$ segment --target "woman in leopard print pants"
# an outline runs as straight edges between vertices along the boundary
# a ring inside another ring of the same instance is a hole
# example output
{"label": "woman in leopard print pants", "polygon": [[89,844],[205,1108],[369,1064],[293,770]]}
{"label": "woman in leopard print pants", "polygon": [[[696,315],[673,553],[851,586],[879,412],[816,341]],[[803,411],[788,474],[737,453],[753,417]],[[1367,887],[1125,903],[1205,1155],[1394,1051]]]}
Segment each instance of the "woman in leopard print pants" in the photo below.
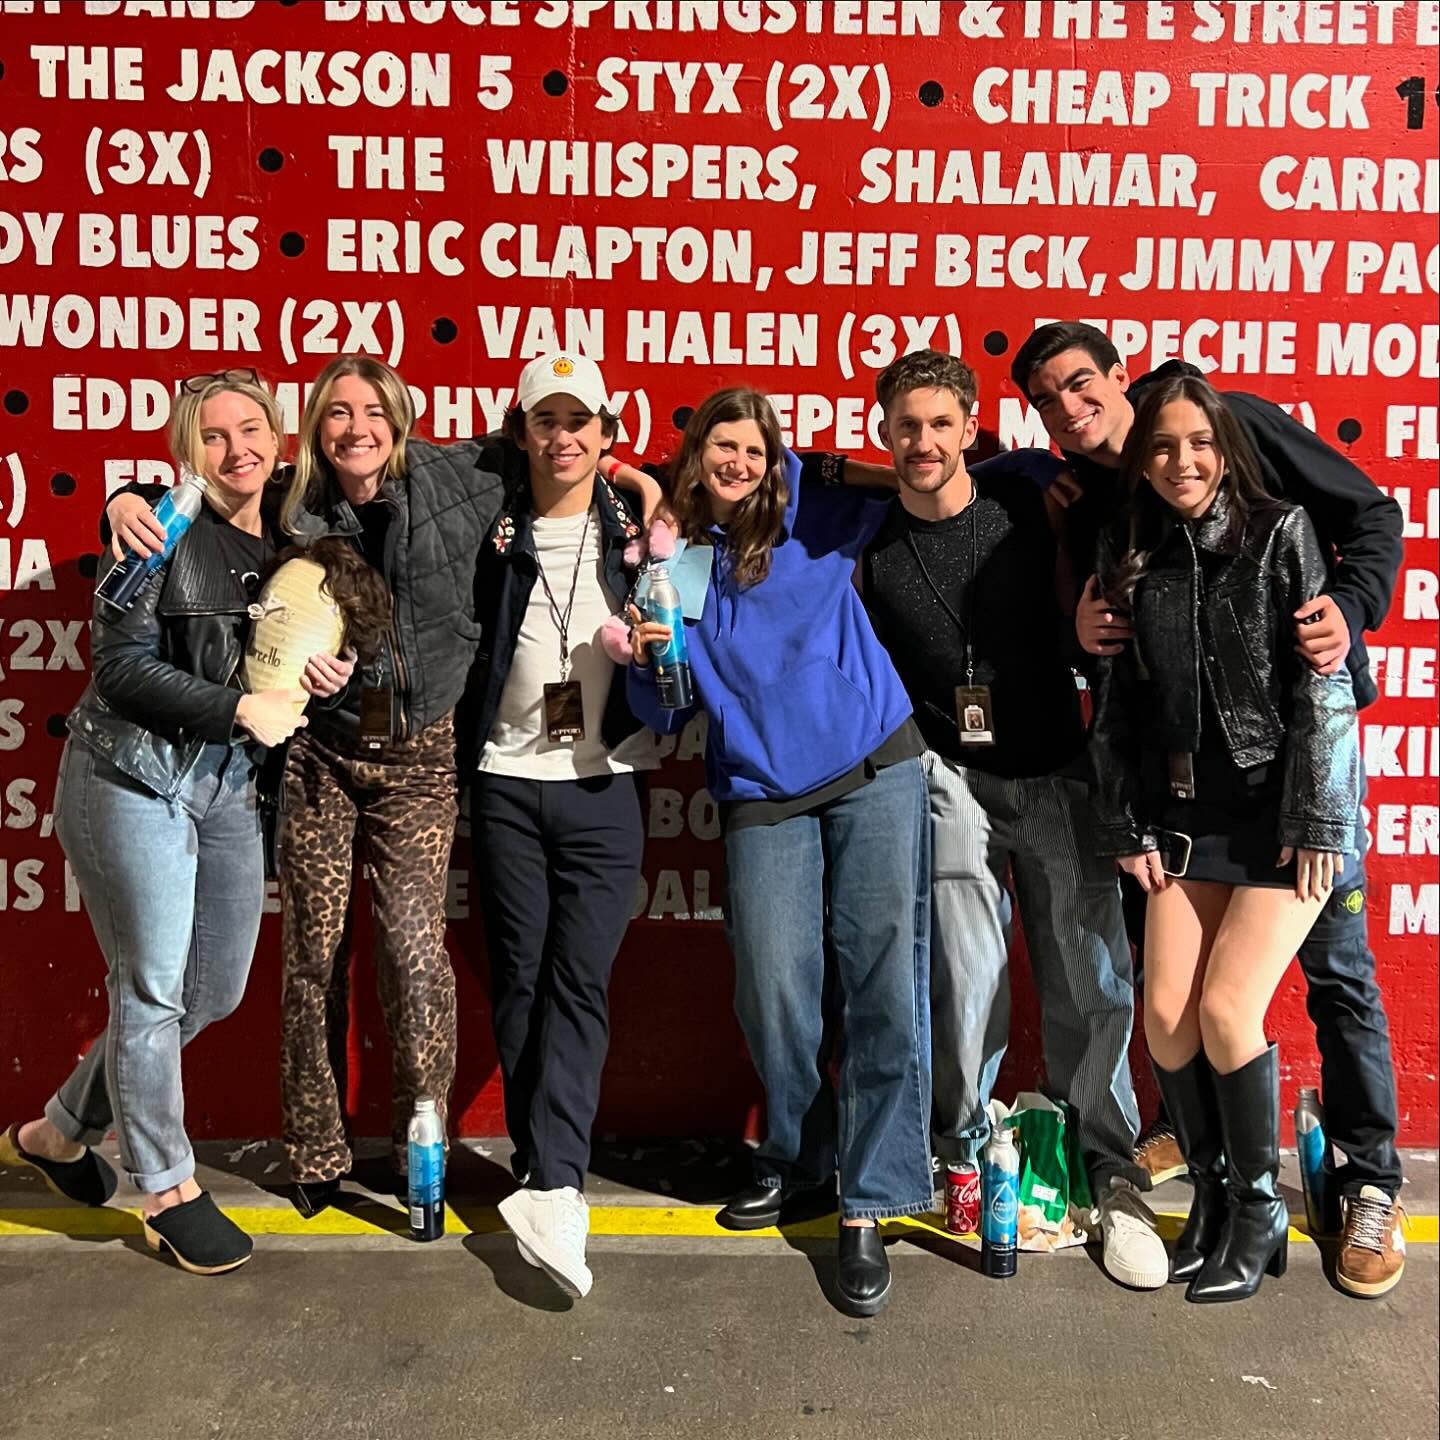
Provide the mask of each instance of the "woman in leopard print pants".
{"label": "woman in leopard print pants", "polygon": [[472,596],[477,551],[500,508],[501,477],[478,467],[476,444],[435,446],[411,435],[415,415],[408,390],[394,370],[365,356],[334,361],[319,377],[302,416],[296,472],[283,514],[284,525],[301,543],[322,533],[347,537],[391,588],[395,610],[386,640],[374,662],[361,668],[333,705],[315,712],[301,742],[291,746],[284,774],[278,849],[283,921],[282,1082],[285,1139],[300,1209],[313,1214],[329,1202],[353,1162],[345,1106],[351,885],[357,849],[368,873],[378,981],[392,1057],[392,1158],[397,1177],[405,1173],[407,1123],[417,1095],[433,1096],[443,1120],[455,1070],[456,1024],[454,976],[444,942],[446,887],[458,804],[453,713],[481,634]]}

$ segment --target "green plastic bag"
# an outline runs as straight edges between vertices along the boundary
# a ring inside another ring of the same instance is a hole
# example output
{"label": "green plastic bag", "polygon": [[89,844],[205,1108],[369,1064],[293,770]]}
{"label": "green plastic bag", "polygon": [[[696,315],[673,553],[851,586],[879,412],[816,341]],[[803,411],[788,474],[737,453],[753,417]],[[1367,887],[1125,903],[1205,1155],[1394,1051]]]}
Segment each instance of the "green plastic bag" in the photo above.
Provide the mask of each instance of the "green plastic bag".
{"label": "green plastic bag", "polygon": [[1019,1249],[1046,1252],[1086,1243],[1088,1237],[1086,1226],[1094,1203],[1070,1108],[1035,1092],[1021,1092],[1003,1122],[1018,1132],[1021,1164],[1019,1179]]}

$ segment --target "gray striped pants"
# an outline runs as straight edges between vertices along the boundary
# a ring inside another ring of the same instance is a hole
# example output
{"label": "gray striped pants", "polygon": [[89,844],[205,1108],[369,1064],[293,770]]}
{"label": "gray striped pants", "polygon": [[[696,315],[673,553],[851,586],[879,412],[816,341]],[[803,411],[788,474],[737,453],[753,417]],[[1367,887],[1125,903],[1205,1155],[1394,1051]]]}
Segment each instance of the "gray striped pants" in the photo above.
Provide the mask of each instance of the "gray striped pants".
{"label": "gray striped pants", "polygon": [[1003,780],[927,751],[923,758],[933,830],[933,898],[931,977],[934,1142],[943,1161],[975,1161],[989,1134],[984,1111],[1008,1043],[1010,1023],[1009,945],[1013,913],[1007,873],[1018,901],[1041,1010],[1047,1093],[1070,1103],[1077,1119],[1081,1148],[1098,1189],[1115,1173],[1144,1183],[1131,1159],[1140,1121],[1127,1057],[1134,1013],[1132,966],[1113,861],[1094,853],[1092,814],[1083,782],[1059,776]]}

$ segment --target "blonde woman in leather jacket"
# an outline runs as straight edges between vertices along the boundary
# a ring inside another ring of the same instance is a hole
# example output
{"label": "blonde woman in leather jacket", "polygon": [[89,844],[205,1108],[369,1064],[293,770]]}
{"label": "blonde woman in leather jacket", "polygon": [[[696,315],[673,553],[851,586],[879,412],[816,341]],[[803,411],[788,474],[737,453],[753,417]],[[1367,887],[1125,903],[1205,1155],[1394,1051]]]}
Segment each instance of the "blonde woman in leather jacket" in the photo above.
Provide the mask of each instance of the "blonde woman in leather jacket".
{"label": "blonde woman in leather jacket", "polygon": [[1196,1190],[1191,1214],[1172,1258],[1172,1280],[1188,1282],[1187,1298],[1198,1303],[1242,1299],[1254,1293],[1265,1270],[1281,1275],[1286,1263],[1287,1210],[1278,1190],[1279,1097],[1277,1052],[1265,1037],[1264,1019],[1280,979],[1350,862],[1359,790],[1358,730],[1349,671],[1320,676],[1294,652],[1290,616],[1327,584],[1325,556],[1306,512],[1266,494],[1249,441],[1218,395],[1205,381],[1186,374],[1152,388],[1140,406],[1124,452],[1127,509],[1102,541],[1100,575],[1107,599],[1133,614],[1135,642],[1101,667],[1092,737],[1101,845],[1147,890],[1145,1025],[1150,1054]]}
{"label": "blonde woman in leather jacket", "polygon": [[[247,608],[280,543],[277,488],[270,484],[281,448],[281,417],[274,399],[251,370],[197,377],[184,383],[173,410],[169,445],[174,458],[209,481],[201,512],[128,611],[95,601],[91,628],[92,678],[71,716],[55,802],[56,828],[108,967],[109,1024],[45,1107],[45,1115],[0,1135],[0,1163],[30,1165],[60,1195],[80,1203],[103,1205],[114,1192],[117,1177],[93,1148],[113,1126],[126,1176],[140,1192],[144,1232],[151,1249],[169,1249],[183,1269],[205,1276],[233,1269],[251,1256],[251,1239],[200,1189],[185,1125],[180,1052],[201,1030],[231,1013],[243,996],[261,920],[264,895],[261,829],[254,775],[260,757],[307,723],[293,707],[305,691],[243,692],[235,678],[248,632]],[[311,668],[306,679],[321,694],[326,682]]]}

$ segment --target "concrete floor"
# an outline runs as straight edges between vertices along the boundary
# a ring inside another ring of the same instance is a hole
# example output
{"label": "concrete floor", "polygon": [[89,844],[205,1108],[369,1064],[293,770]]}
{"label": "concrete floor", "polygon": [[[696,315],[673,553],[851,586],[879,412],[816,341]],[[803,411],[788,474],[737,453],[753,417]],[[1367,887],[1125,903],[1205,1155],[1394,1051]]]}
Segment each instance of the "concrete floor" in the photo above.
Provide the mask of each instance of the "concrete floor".
{"label": "concrete floor", "polygon": [[[1100,1437],[1157,1439],[1375,1436],[1375,1440],[1429,1440],[1437,1434],[1437,1253],[1434,1218],[1422,1219],[1403,1285],[1379,1302],[1356,1302],[1332,1287],[1321,1246],[1292,1242],[1289,1273],[1243,1306],[1189,1307],[1178,1290],[1132,1294],[1109,1282],[1091,1252],[1022,1258],[1019,1277],[1003,1284],[980,1276],[974,1249],[913,1226],[889,1247],[896,1278],[892,1305],[870,1322],[845,1317],[830,1304],[832,1222],[805,1223],[778,1239],[697,1234],[743,1158],[704,1147],[602,1148],[590,1201],[611,1232],[592,1237],[593,1294],[573,1304],[519,1259],[488,1206],[504,1187],[501,1145],[452,1164],[457,1215],[473,1230],[421,1248],[391,1231],[404,1224],[396,1201],[360,1191],[320,1234],[297,1220],[274,1183],[277,1155],[270,1147],[218,1148],[201,1178],[225,1205],[266,1222],[252,1262],[230,1276],[197,1280],[148,1254],[130,1217],[56,1206],[30,1177],[0,1172],[0,1436],[5,1440],[195,1437],[375,1437],[746,1437]],[[1408,1156],[1411,1216],[1436,1215],[1434,1156]],[[1157,1212],[1184,1211],[1184,1185],[1156,1192]]]}

